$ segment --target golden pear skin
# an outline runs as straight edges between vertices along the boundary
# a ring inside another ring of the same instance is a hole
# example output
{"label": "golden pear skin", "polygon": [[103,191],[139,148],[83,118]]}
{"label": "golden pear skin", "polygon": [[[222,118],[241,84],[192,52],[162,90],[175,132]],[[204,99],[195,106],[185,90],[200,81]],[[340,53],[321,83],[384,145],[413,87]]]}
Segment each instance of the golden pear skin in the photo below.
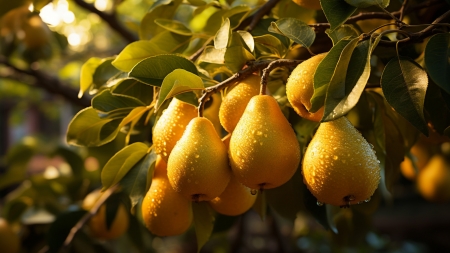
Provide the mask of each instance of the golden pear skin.
{"label": "golden pear skin", "polygon": [[219,116],[220,122],[225,130],[230,133],[234,130],[246,107],[248,103],[252,97],[259,94],[260,88],[260,84],[261,78],[257,75],[251,75],[237,84],[223,99],[219,112]]}
{"label": "golden pear skin", "polygon": [[155,152],[161,156],[166,163],[170,154],[173,148],[177,142],[181,137],[187,125],[192,119],[196,117],[198,113],[196,107],[187,103],[182,102],[176,98],[173,98],[168,107],[162,114],[157,122],[154,127],[152,136],[153,144],[155,148]]}
{"label": "golden pear skin", "polygon": [[158,236],[172,236],[181,234],[188,230],[193,220],[191,201],[174,191],[167,177],[167,163],[158,156],[153,177],[151,186],[143,200],[142,207],[142,212],[144,223],[151,233]]}
{"label": "golden pear skin", "polygon": [[436,202],[446,202],[450,201],[450,165],[443,155],[435,154],[430,160],[427,164],[419,174],[417,178],[417,186],[420,193],[423,197],[429,201]]}
{"label": "golden pear skin", "polygon": [[230,179],[231,172],[228,163],[227,150],[217,133],[212,123],[207,119],[203,117],[195,117],[188,125],[183,135],[174,148],[168,162],[168,177],[173,189],[192,201],[209,201],[220,195],[225,189]]}
{"label": "golden pear skin", "polygon": [[309,112],[311,105],[310,100],[314,93],[314,74],[319,64],[326,55],[326,53],[316,55],[305,61],[301,63],[294,69],[290,75],[286,84],[286,91],[287,97],[291,105],[298,115],[311,121],[320,122],[323,116],[324,111],[324,107],[321,107],[318,111],[313,113]]}
{"label": "golden pear skin", "polygon": [[252,98],[248,104],[239,122],[231,136],[229,151],[230,163],[234,174],[239,182],[252,189],[268,189],[277,187],[288,181],[294,174],[300,162],[300,147],[293,129],[283,114],[276,100],[272,97],[268,95],[257,95]]}
{"label": "golden pear skin", "polygon": [[313,138],[309,144],[303,158],[302,171],[304,177],[304,181],[307,187],[320,203],[344,207],[362,202],[369,199],[377,188],[380,180],[380,166],[374,151],[371,146],[364,138],[344,116],[332,121],[321,123]]}

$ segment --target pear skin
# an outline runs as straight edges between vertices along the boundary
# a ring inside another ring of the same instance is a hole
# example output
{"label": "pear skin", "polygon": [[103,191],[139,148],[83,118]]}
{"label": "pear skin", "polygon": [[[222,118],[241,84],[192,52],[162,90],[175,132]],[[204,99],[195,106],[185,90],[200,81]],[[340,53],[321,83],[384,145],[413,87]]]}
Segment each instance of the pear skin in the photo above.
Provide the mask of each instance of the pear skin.
{"label": "pear skin", "polygon": [[223,99],[222,103],[219,110],[219,116],[220,122],[225,130],[230,133],[233,132],[246,107],[248,103],[252,97],[259,94],[261,77],[257,75],[252,75],[237,84],[234,88],[230,90]]}
{"label": "pear skin", "polygon": [[419,173],[417,180],[417,185],[419,192],[423,197],[429,201],[434,202],[439,202],[441,203],[450,201],[450,165],[443,155],[439,154],[435,154],[430,160],[424,168]]}
{"label": "pear skin", "polygon": [[157,154],[161,155],[164,161],[168,162],[168,157],[176,143],[181,137],[187,125],[192,119],[196,117],[198,113],[196,107],[187,103],[182,102],[176,98],[173,98],[168,107],[162,114],[157,122],[154,127],[153,132],[152,138],[154,147]]}
{"label": "pear skin", "polygon": [[273,97],[266,95],[257,95],[252,98],[248,104],[240,120],[231,136],[229,151],[230,163],[234,174],[239,182],[252,189],[268,189],[277,187],[288,181],[294,174],[300,162],[300,147],[293,129],[283,114],[277,102]]}
{"label": "pear skin", "polygon": [[344,207],[354,204],[360,203],[371,198],[381,179],[379,163],[374,151],[370,145],[349,121],[346,117],[341,117],[333,121],[325,122],[321,123],[313,138],[309,144],[304,155],[302,166],[302,173],[304,177],[304,181],[307,187],[320,203]]}
{"label": "pear skin", "polygon": [[225,189],[230,179],[231,172],[228,163],[227,150],[217,133],[212,123],[206,118],[202,117],[198,117],[191,120],[181,138],[175,146],[169,158],[168,165],[168,177],[171,184],[175,191],[178,192],[187,198],[194,201],[209,201],[220,195]]}
{"label": "pear skin", "polygon": [[172,236],[181,234],[188,230],[193,220],[191,201],[174,191],[168,180],[167,173],[167,166],[164,160],[159,159],[159,155],[156,163],[154,175],[151,186],[143,200],[142,207],[142,214],[144,222],[146,226],[152,234],[159,236]]}

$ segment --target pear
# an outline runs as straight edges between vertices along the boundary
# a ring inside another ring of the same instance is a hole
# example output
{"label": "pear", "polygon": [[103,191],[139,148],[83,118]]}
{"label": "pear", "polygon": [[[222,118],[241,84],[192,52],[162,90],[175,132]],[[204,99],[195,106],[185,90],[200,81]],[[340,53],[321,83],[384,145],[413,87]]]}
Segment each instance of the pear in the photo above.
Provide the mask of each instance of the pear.
{"label": "pear", "polygon": [[379,162],[372,147],[364,138],[353,126],[346,117],[341,117],[333,121],[321,123],[313,138],[309,144],[304,155],[302,166],[302,171],[304,178],[304,182],[313,195],[317,198],[318,204],[329,204],[343,207],[347,207],[352,204],[357,204],[369,200],[378,186],[381,177]]}
{"label": "pear", "polygon": [[239,182],[252,189],[268,189],[277,187],[288,181],[294,174],[300,162],[300,148],[295,134],[292,128],[282,112],[276,100],[272,97],[268,95],[258,95],[252,97],[231,136],[229,151],[230,163],[234,174]]}
{"label": "pear", "polygon": [[260,84],[261,78],[257,75],[251,75],[240,82],[224,97],[221,105],[219,111],[219,116],[220,122],[225,130],[230,133],[233,131],[242,115],[248,103],[252,97],[259,94],[260,88]]}
{"label": "pear", "polygon": [[204,109],[203,116],[208,119],[212,122],[219,136],[221,136],[222,132],[222,128],[219,117],[219,112],[222,100],[220,93],[215,93],[209,98],[213,101],[209,102],[211,103],[208,107]]}
{"label": "pear", "polygon": [[432,156],[430,160],[424,168],[419,173],[417,180],[417,186],[420,193],[423,197],[429,201],[436,202],[446,202],[450,201],[450,165],[443,155],[437,154]]}
{"label": "pear", "polygon": [[181,137],[187,125],[192,119],[196,117],[198,113],[196,108],[192,105],[185,103],[181,101],[176,98],[173,98],[168,107],[162,114],[157,122],[154,127],[153,132],[152,138],[154,147],[157,154],[161,155],[162,159],[167,162],[170,154],[173,148],[177,142]]}
{"label": "pear", "polygon": [[187,198],[194,201],[209,201],[220,195],[225,189],[230,179],[231,172],[228,163],[227,150],[217,133],[212,123],[207,118],[201,117],[197,117],[191,120],[181,138],[175,146],[168,160],[168,174],[169,180],[174,190],[178,192]]}
{"label": "pear", "polygon": [[167,175],[167,163],[159,156],[157,157],[154,174],[150,188],[144,198],[142,205],[142,214],[145,225],[152,234],[159,236],[172,236],[184,233],[191,225],[193,218],[191,203],[192,202],[173,190],[173,189],[169,182]]}

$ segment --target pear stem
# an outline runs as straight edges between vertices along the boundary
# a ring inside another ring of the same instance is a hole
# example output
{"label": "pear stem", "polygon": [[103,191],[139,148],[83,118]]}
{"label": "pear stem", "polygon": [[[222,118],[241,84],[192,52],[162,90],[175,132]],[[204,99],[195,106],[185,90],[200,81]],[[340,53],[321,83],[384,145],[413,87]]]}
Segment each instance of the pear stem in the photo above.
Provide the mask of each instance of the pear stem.
{"label": "pear stem", "polygon": [[295,66],[301,63],[304,60],[296,60],[282,59],[278,59],[280,60],[275,60],[273,61],[264,68],[262,72],[261,81],[260,95],[266,95],[266,93],[267,81],[271,71],[276,68],[284,66]]}

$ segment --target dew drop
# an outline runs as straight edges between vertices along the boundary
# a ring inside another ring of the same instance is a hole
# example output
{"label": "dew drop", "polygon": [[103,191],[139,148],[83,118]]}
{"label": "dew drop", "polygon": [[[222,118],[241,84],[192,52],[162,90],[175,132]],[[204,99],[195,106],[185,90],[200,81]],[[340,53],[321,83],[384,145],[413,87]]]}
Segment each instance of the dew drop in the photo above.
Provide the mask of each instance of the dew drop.
{"label": "dew drop", "polygon": [[379,165],[381,163],[378,159],[377,161]]}
{"label": "dew drop", "polygon": [[199,154],[197,154],[196,153],[195,158],[199,158]]}
{"label": "dew drop", "polygon": [[334,155],[333,158],[334,160],[338,160],[338,156],[336,155]]}
{"label": "dew drop", "polygon": [[250,193],[253,195],[256,195],[257,193],[257,189],[251,189]]}
{"label": "dew drop", "polygon": [[371,199],[371,197],[367,198],[369,199],[364,200],[365,203],[368,203]]}
{"label": "dew drop", "polygon": [[258,135],[262,135],[263,134],[262,131],[257,131],[256,135],[257,134]]}
{"label": "dew drop", "polygon": [[163,155],[166,156],[167,156],[167,152],[164,152]]}
{"label": "dew drop", "polygon": [[261,147],[263,144],[263,142],[260,142]]}
{"label": "dew drop", "polygon": [[318,201],[316,202],[317,206],[322,206],[325,204],[319,201]]}

